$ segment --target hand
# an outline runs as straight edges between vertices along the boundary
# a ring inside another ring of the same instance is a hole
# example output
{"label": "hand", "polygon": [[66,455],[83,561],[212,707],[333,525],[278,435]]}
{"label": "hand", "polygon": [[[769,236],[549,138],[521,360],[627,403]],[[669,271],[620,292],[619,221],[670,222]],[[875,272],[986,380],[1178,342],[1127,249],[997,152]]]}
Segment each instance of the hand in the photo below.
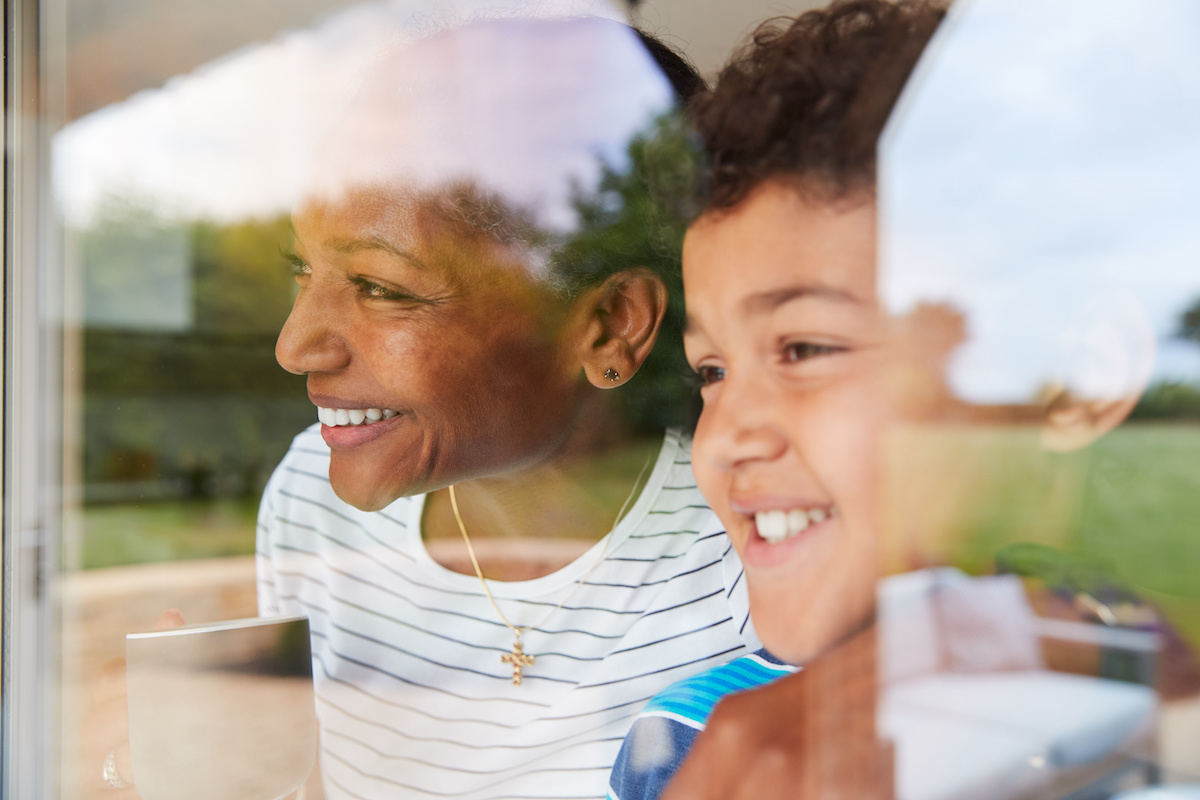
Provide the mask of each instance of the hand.
{"label": "hand", "polygon": [[801,672],[760,688],[726,697],[718,704],[705,729],[661,800],[888,800],[893,797],[893,769],[891,744],[877,740],[875,729],[876,666],[873,626],[809,663]]}
{"label": "hand", "polygon": [[[93,687],[91,704],[85,723],[81,761],[81,787],[86,788],[86,796],[116,800],[136,800],[140,798],[133,784],[133,773],[129,741],[125,658],[116,658],[106,663]],[[159,630],[184,625],[183,615],[176,609],[170,609],[162,615],[154,627]],[[126,784],[126,788],[118,788],[104,778],[103,773],[106,757],[113,756],[117,777]]]}

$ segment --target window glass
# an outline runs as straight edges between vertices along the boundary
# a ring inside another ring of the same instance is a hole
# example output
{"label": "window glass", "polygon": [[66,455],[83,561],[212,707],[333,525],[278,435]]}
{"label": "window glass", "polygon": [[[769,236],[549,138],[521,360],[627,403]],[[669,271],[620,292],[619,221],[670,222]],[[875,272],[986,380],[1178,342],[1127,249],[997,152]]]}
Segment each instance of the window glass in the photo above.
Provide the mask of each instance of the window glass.
{"label": "window glass", "polygon": [[[625,24],[629,8],[591,1],[543,4],[433,3],[76,4],[66,7],[66,120],[52,138],[50,176],[67,280],[65,473],[69,488],[62,544],[61,688],[60,768],[54,777],[67,797],[187,784],[177,757],[185,740],[192,766],[221,761],[228,776],[265,786],[274,763],[260,747],[220,748],[194,731],[230,701],[303,732],[303,698],[269,634],[211,633],[188,659],[156,653],[157,640],[129,640],[128,685],[121,661],[128,634],[271,614],[308,616],[326,693],[317,700],[328,749],[307,790],[379,793],[407,784],[441,787],[445,768],[409,776],[413,755],[398,755],[380,775],[368,774],[373,721],[395,704],[421,705],[404,671],[439,659],[449,609],[402,617],[384,603],[393,628],[380,635],[378,618],[354,621],[363,598],[331,581],[374,582],[398,551],[420,563],[407,606],[449,597],[471,595],[474,631],[449,630],[468,654],[483,649],[480,667],[455,668],[484,686],[513,686],[522,646],[551,672],[526,669],[527,681],[554,684],[622,636],[615,628],[578,651],[568,613],[629,602],[628,563],[657,563],[648,588],[699,566],[722,591],[737,578],[721,561],[713,524],[691,484],[683,435],[697,405],[680,346],[679,240],[695,204],[694,149],[675,107],[689,86]],[[381,635],[391,650],[374,668],[396,675],[365,714],[336,688],[363,659],[357,648]],[[715,663],[754,638],[738,595],[712,638],[670,662]],[[337,454],[373,424],[402,429],[386,467]],[[712,537],[706,563],[673,570],[681,537]],[[523,474],[504,500],[471,491],[471,480]],[[365,531],[348,568],[308,536],[339,548],[347,531]],[[418,708],[392,735],[427,735],[429,708]],[[619,714],[588,736],[615,752]],[[599,786],[607,775],[582,753],[571,764]],[[399,529],[378,534],[360,521],[376,510]],[[650,556],[614,551],[643,535],[652,543]],[[482,692],[452,674],[441,694]],[[267,482],[291,447],[269,502],[259,510]],[[210,692],[204,676],[219,668],[235,675]],[[246,676],[274,670],[283,682],[257,684]],[[409,629],[434,643],[405,651]],[[648,691],[631,680],[620,705]],[[444,489],[459,483],[462,517]],[[596,351],[582,362],[566,337]],[[557,510],[529,514],[550,497]],[[395,541],[407,524],[417,538]]]}
{"label": "window glass", "polygon": [[[1048,665],[1053,683],[1026,686],[1006,709],[977,706],[996,734],[1002,724],[1056,726],[1081,725],[1093,750],[1087,757],[1045,752],[1007,772],[1009,781],[1064,786],[1106,775],[1110,786],[1136,780],[1119,772],[1153,764],[1149,778],[1195,783],[1200,770],[1188,726],[1196,722],[1200,601],[1195,514],[1197,433],[1194,403],[1200,379],[1200,350],[1193,330],[1200,276],[1195,216],[1200,206],[1200,149],[1192,132],[1199,112],[1196,53],[1188,42],[1200,19],[1188,3],[1160,2],[1130,10],[1110,4],[1063,2],[1051,6],[981,0],[955,8],[925,57],[890,123],[880,166],[880,287],[909,349],[901,380],[911,422],[897,431],[889,457],[891,570],[934,564],[1019,578],[1008,595],[997,583],[953,583],[941,605],[949,661],[962,673],[1004,669],[1015,687],[1020,662]],[[1031,607],[1044,640],[1025,660],[1012,634]],[[1140,707],[1102,743],[1099,729],[1123,701]],[[1075,692],[1097,692],[1086,712],[1066,699]],[[926,694],[931,707],[947,700],[949,689]],[[963,704],[979,701],[964,687]]]}
{"label": "window glass", "polygon": [[[41,112],[9,116],[8,413],[6,433],[4,792],[23,797],[602,797],[623,736],[647,700],[676,680],[760,649],[742,565],[692,476],[690,432],[700,411],[699,379],[684,359],[683,233],[705,205],[702,145],[683,113],[698,76],[711,80],[756,22],[818,2],[713,4],[641,1],[72,0],[15,5],[11,97]],[[893,337],[877,398],[892,402],[884,439],[877,681],[845,682],[881,739],[894,764],[894,798],[1107,797],[1162,781],[1200,784],[1200,578],[1196,536],[1200,391],[1200,176],[1197,11],[1181,0],[1145,4],[958,0],[905,91],[879,150],[878,292]],[[262,616],[278,625],[218,624]]]}

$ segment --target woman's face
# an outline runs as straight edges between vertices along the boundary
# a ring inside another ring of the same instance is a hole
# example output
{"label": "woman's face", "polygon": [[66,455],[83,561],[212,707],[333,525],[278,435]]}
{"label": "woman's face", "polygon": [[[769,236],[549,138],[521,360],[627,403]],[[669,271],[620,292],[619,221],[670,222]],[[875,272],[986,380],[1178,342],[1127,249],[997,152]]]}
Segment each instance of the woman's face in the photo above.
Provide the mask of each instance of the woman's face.
{"label": "woman's face", "polygon": [[[468,479],[500,474],[538,463],[562,447],[571,434],[584,389],[574,333],[577,327],[568,310],[503,247],[451,231],[416,204],[379,192],[363,192],[340,204],[309,202],[293,215],[299,293],[276,346],[277,361],[291,372],[307,375],[309,399],[321,410],[322,434],[332,451],[330,478],[337,496],[363,511],[380,509],[401,496],[429,491]],[[352,424],[335,424],[341,410]]]}
{"label": "woman's face", "polygon": [[723,522],[744,563],[756,628],[765,644],[780,657],[796,662],[807,660],[847,634],[872,613],[877,575],[878,453],[886,415],[883,379],[885,321],[875,293],[875,209],[872,200],[832,205],[805,201],[792,188],[767,183],[729,213],[705,216],[690,228],[684,244],[684,274],[688,321],[684,340],[689,362],[701,376],[704,405],[695,436],[693,464],[699,486]]}

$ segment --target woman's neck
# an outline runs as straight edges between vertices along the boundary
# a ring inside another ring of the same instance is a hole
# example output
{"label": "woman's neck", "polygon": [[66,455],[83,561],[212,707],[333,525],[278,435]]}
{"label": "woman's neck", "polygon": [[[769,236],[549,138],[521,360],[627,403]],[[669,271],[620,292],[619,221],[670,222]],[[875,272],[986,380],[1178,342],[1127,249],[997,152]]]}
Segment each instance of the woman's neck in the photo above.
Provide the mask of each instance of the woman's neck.
{"label": "woman's neck", "polygon": [[[504,580],[529,579],[551,573],[571,562],[614,527],[615,521],[631,507],[651,470],[646,464],[656,458],[662,441],[658,439],[627,439],[586,455],[575,454],[495,477],[482,478],[456,485],[455,493],[462,520],[486,577]],[[422,524],[423,537],[431,544],[430,553],[440,564],[459,573],[474,574],[465,543],[451,506],[448,488],[427,496]],[[537,541],[554,540],[549,546],[537,547]],[[537,559],[528,558],[531,551],[539,553]]]}

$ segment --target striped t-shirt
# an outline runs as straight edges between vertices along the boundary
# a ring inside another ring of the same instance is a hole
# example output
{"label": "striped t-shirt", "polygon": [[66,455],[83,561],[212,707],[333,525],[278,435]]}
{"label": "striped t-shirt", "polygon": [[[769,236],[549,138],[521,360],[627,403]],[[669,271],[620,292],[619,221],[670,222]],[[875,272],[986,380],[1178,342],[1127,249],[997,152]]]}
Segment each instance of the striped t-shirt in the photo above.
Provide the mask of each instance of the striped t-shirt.
{"label": "striped t-shirt", "polygon": [[[646,701],[673,682],[759,647],[750,625],[741,566],[721,526],[694,486],[687,440],[669,432],[647,484],[629,512],[608,537],[567,567],[537,580],[490,583],[497,602],[514,625],[535,623],[566,598],[566,604],[524,637],[525,651],[537,657],[520,686],[512,686],[512,669],[500,661],[514,639],[492,610],[476,577],[455,573],[433,562],[419,537],[423,498],[402,498],[379,512],[361,512],[337,500],[328,482],[329,452],[315,426],[298,436],[266,488],[260,513],[258,553],[260,613],[309,615],[322,746],[321,766],[327,798],[604,798],[608,776],[626,732]],[[604,549],[604,559],[576,586]]]}
{"label": "striped t-shirt", "polygon": [[619,753],[610,779],[608,800],[657,800],[682,763],[699,733],[703,731],[718,701],[729,694],[757,687],[793,673],[799,669],[777,660],[764,649],[689,677],[667,688],[652,699],[637,718]]}

